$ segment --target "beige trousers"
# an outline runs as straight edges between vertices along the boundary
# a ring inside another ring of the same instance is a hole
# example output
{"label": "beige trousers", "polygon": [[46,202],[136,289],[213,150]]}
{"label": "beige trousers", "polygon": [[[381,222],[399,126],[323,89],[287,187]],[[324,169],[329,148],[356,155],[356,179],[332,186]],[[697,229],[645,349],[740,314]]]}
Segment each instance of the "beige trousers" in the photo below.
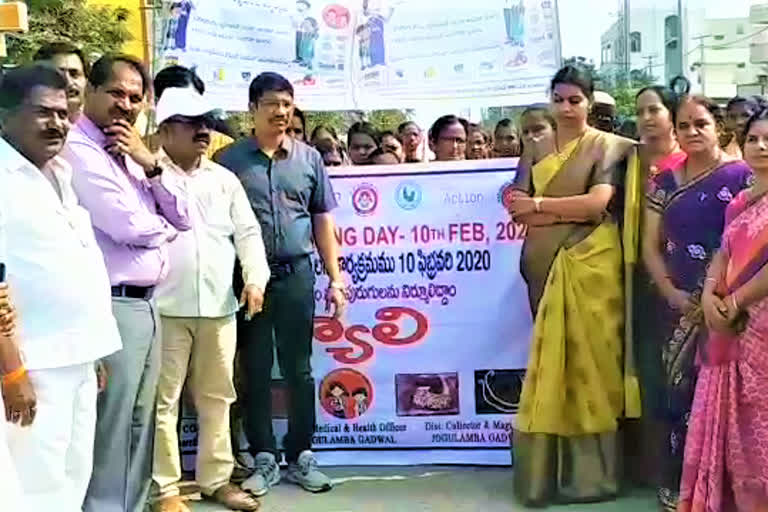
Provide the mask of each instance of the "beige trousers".
{"label": "beige trousers", "polygon": [[233,381],[233,371],[236,346],[236,321],[234,315],[221,318],[190,318],[162,317],[162,361],[157,393],[157,411],[154,450],[153,479],[158,488],[158,497],[179,495],[178,483],[181,479],[181,466],[177,428],[182,389],[186,381],[198,415],[199,431],[196,465],[196,479],[203,494],[211,495],[220,487],[229,482],[234,466],[230,437],[229,410],[236,397]]}

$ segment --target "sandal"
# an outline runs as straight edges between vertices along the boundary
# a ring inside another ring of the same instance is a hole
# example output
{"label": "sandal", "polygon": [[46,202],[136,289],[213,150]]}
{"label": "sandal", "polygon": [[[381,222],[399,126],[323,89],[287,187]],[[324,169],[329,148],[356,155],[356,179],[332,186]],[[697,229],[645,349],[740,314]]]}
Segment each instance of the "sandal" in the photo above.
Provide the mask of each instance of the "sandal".
{"label": "sandal", "polygon": [[152,506],[153,512],[191,512],[189,508],[185,503],[185,499],[179,496],[172,496],[170,497],[158,499]]}
{"label": "sandal", "polygon": [[251,495],[232,483],[228,483],[218,488],[212,495],[206,495],[207,498],[220,504],[232,510],[243,511],[255,511],[259,509],[260,503]]}

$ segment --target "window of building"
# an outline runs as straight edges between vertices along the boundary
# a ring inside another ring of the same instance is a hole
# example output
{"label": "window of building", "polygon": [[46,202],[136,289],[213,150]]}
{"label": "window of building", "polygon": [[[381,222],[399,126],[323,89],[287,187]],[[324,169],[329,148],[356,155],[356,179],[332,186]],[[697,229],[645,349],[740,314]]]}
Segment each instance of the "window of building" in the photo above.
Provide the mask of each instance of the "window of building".
{"label": "window of building", "polygon": [[639,53],[642,51],[641,42],[641,33],[636,31],[630,33],[630,51],[633,53]]}
{"label": "window of building", "polygon": [[743,24],[738,24],[736,30],[736,34],[739,35],[743,35],[745,31],[744,26]]}
{"label": "window of building", "polygon": [[716,34],[718,35],[714,35],[714,40],[719,41],[721,41],[725,39],[725,36],[721,34]]}

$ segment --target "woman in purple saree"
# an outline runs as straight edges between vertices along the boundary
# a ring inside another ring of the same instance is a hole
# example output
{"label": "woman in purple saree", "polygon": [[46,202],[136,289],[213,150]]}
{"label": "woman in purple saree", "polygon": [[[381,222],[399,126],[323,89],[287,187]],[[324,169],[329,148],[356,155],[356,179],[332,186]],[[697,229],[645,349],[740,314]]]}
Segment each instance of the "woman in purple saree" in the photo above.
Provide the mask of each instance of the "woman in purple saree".
{"label": "woman in purple saree", "polygon": [[651,178],[647,197],[643,244],[643,259],[659,293],[659,301],[645,307],[644,321],[655,330],[655,335],[643,338],[642,343],[660,343],[661,359],[658,363],[665,382],[657,390],[662,396],[655,398],[656,409],[643,413],[653,415],[664,425],[666,442],[658,499],[665,510],[675,510],[681,473],[686,427],[696,381],[695,353],[698,342],[705,332],[700,300],[706,270],[715,252],[719,248],[727,205],[748,183],[751,173],[745,162],[729,160],[722,152],[718,144],[718,131],[723,121],[721,109],[706,98],[694,96],[682,99],[676,113],[675,125],[680,146],[688,156]]}

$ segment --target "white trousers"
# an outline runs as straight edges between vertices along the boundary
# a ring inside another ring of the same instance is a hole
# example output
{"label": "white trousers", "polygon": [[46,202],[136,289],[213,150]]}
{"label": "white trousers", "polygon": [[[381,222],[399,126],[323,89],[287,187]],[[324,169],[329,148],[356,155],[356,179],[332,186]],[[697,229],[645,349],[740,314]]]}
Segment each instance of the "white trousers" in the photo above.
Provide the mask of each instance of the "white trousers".
{"label": "white trousers", "polygon": [[27,505],[26,510],[37,511],[54,510],[64,512],[80,512],[92,473],[96,412],[97,384],[93,362],[69,367],[30,371],[29,375],[37,396],[37,414],[33,424],[29,427],[8,424],[8,444]]}
{"label": "white trousers", "polygon": [[1,393],[0,396],[0,496],[8,510],[31,510],[23,504],[21,489],[13,462],[9,451],[6,433],[5,411]]}

